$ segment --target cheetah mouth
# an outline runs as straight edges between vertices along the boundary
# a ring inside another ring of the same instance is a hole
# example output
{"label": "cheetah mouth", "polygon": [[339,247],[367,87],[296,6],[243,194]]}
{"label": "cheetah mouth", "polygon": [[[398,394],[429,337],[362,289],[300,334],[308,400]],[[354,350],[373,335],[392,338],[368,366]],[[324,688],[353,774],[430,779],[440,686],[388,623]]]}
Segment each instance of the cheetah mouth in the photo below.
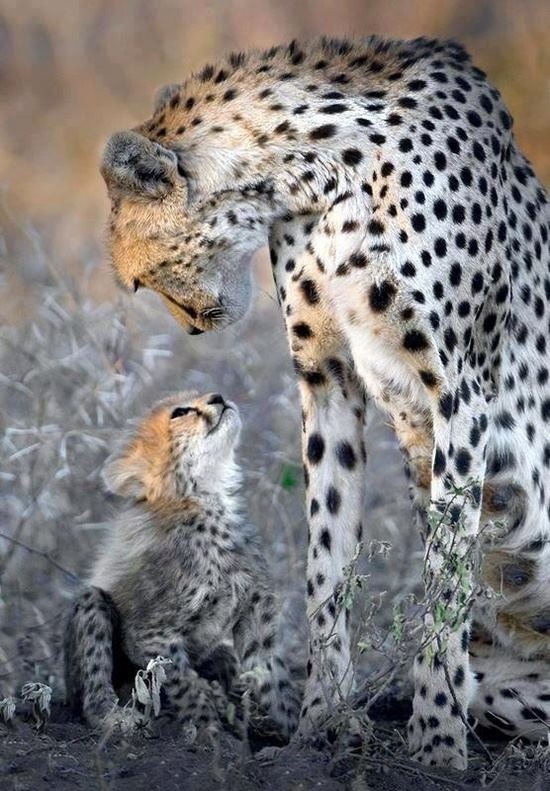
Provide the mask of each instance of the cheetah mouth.
{"label": "cheetah mouth", "polygon": [[221,424],[225,422],[225,418],[226,412],[230,411],[234,411],[231,405],[225,404],[224,405],[217,422],[208,432],[209,435],[217,431]]}

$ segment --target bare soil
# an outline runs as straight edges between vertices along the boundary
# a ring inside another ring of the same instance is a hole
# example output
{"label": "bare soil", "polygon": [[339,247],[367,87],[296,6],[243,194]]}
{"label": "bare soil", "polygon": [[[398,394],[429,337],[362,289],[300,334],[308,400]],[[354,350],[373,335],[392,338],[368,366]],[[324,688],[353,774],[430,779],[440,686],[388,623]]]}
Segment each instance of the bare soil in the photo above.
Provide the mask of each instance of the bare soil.
{"label": "bare soil", "polygon": [[0,788],[9,791],[38,791],[67,789],[125,791],[212,791],[222,789],[277,791],[312,789],[319,791],[409,791],[413,789],[475,789],[490,788],[509,791],[545,791],[550,788],[550,774],[537,762],[502,757],[503,744],[489,744],[492,760],[481,754],[474,741],[471,746],[471,767],[465,774],[424,769],[408,761],[401,745],[405,717],[408,713],[409,703],[388,698],[379,705],[374,713],[378,719],[371,744],[362,754],[292,744],[280,750],[267,748],[252,755],[248,746],[224,733],[217,751],[203,747],[186,747],[172,725],[161,722],[154,737],[136,735],[129,739],[102,741],[97,733],[79,723],[70,721],[67,710],[62,705],[55,705],[45,732],[37,733],[32,723],[19,721],[15,728],[0,727]]}

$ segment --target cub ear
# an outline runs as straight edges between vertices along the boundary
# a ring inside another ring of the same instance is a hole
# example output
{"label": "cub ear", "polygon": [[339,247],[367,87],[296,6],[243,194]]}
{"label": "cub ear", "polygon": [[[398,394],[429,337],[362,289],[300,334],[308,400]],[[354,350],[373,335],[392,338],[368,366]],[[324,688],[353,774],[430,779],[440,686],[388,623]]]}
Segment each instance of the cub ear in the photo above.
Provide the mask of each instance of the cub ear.
{"label": "cub ear", "polygon": [[101,475],[103,482],[107,490],[120,496],[139,500],[145,498],[145,488],[144,479],[145,471],[143,459],[131,448],[126,448],[120,453],[113,454],[105,462]]}
{"label": "cub ear", "polygon": [[174,83],[162,87],[155,93],[154,100],[154,112],[156,113],[169,103],[172,103],[172,106],[176,106],[180,97],[181,85]]}
{"label": "cub ear", "polygon": [[167,196],[174,188],[178,179],[177,160],[175,153],[155,142],[149,140],[138,132],[126,131],[115,133],[107,142],[101,162],[100,169],[109,191],[113,195],[132,196],[138,198],[157,199]]}

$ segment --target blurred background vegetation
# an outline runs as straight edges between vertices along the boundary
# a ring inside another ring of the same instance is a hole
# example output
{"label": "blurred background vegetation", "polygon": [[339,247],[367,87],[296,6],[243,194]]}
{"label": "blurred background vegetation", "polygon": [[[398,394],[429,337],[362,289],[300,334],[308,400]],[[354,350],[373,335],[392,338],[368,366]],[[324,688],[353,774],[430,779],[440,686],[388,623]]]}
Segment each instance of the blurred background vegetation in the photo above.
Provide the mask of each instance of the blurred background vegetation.
{"label": "blurred background vegetation", "polygon": [[[13,540],[0,540],[0,692],[20,678],[56,678],[59,614],[74,589],[74,575],[84,575],[102,529],[121,505],[108,500],[99,488],[98,470],[112,443],[113,431],[166,391],[188,385],[225,392],[243,405],[245,424],[243,445],[250,516],[260,525],[279,583],[300,623],[306,529],[302,503],[298,406],[283,330],[262,256],[258,259],[258,286],[254,310],[244,323],[218,337],[185,338],[151,293],[128,299],[116,290],[101,245],[108,204],[96,162],[109,133],[135,125],[151,114],[153,92],[163,84],[182,81],[189,72],[231,50],[267,46],[294,38],[320,34],[455,37],[466,44],[476,61],[500,89],[515,119],[515,135],[544,183],[550,180],[550,3],[546,0],[202,0],[0,0],[0,310],[2,325],[0,341],[0,531]],[[373,537],[394,544],[388,559],[378,554],[369,570],[373,590],[387,591],[377,616],[380,629],[391,622],[400,597],[415,588],[421,552],[418,538],[410,526],[409,509],[396,442],[378,417],[370,425],[368,524]]]}
{"label": "blurred background vegetation", "polygon": [[180,81],[191,71],[231,50],[267,46],[297,37],[308,37],[323,33],[339,35],[366,35],[374,33],[397,37],[432,36],[455,37],[464,42],[501,91],[515,119],[515,132],[524,151],[533,161],[543,182],[550,178],[550,148],[547,143],[550,120],[550,3],[546,0],[276,0],[154,0],[0,0],[0,183],[8,216],[4,221],[11,263],[4,275],[11,293],[9,313],[29,310],[29,281],[40,288],[45,274],[34,269],[29,279],[27,269],[34,266],[13,225],[30,223],[40,235],[42,246],[58,268],[76,273],[93,258],[100,264],[94,278],[92,297],[112,297],[112,283],[101,261],[100,239],[107,210],[105,193],[96,169],[103,141],[112,131],[132,126],[149,116],[155,90],[162,84]]}

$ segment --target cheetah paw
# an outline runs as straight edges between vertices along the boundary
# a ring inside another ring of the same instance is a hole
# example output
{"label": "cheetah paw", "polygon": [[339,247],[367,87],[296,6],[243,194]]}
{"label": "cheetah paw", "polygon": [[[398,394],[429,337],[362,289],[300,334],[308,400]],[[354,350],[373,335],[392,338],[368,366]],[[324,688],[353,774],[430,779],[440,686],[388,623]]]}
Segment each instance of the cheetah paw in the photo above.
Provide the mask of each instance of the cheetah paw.
{"label": "cheetah paw", "polygon": [[429,729],[426,725],[422,728],[421,718],[417,721],[414,715],[409,722],[409,752],[412,759],[424,765],[443,768],[451,768],[462,771],[467,770],[467,757],[466,734],[464,728],[455,728],[453,734],[449,733],[447,729]]}

